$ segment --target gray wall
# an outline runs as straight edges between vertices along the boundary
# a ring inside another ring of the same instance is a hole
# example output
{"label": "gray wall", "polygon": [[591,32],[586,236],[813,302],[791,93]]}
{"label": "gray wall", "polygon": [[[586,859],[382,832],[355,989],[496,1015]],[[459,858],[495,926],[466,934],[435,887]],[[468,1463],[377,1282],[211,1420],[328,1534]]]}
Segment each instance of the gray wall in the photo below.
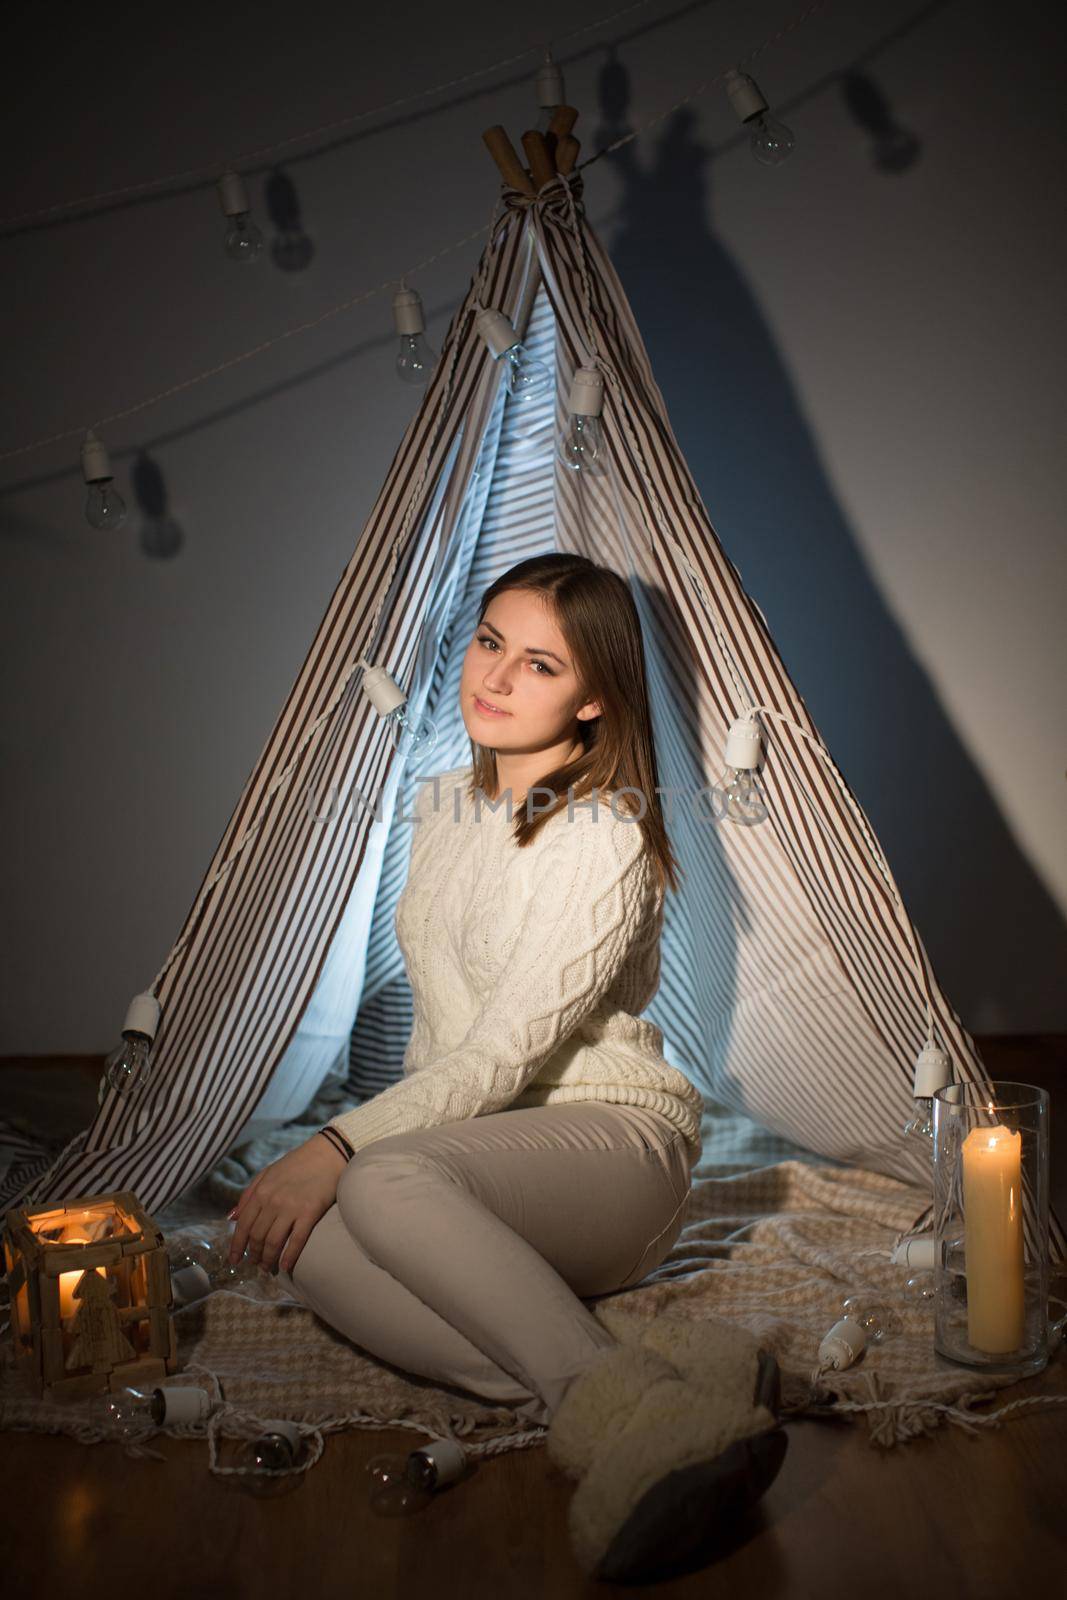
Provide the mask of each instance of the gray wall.
{"label": "gray wall", "polygon": [[[945,987],[969,1028],[987,1033],[1067,1028],[1067,910],[1061,432],[1062,92],[1046,65],[1060,57],[1053,6],[909,5],[830,6],[765,51],[751,67],[798,144],[778,171],[754,163],[718,85],[586,172],[586,204],[631,297],[677,433],[720,538],[764,612],[829,747],[871,818]],[[131,519],[119,534],[94,533],[83,519],[77,436],[0,463],[5,615],[4,778],[5,889],[3,1054],[103,1051],[116,1039],[128,1000],[161,966],[366,517],[419,395],[395,379],[388,292],[207,382],[104,428]],[[119,411],[409,268],[488,222],[498,180],[479,135],[498,120],[517,138],[531,118],[534,57],[301,147],[286,165],[317,253],[305,273],[229,264],[212,185],[25,229],[0,240],[8,318],[6,448]],[[178,26],[159,9],[116,5],[57,30],[45,13],[8,43],[22,86],[5,104],[6,148],[20,153],[6,199],[11,214],[225,159],[543,43],[526,12],[465,0],[361,15],[353,7],[192,8]],[[580,118],[583,154],[666,108],[801,12],[802,3],[651,5],[568,40],[591,16],[550,0],[542,10]],[[130,476],[139,450],[158,467],[184,542],[171,560],[145,554]],[[478,260],[480,237],[414,274],[437,346]],[[870,128],[895,122],[916,141],[902,171],[877,166]],[[251,186],[265,230],[264,162]]]}

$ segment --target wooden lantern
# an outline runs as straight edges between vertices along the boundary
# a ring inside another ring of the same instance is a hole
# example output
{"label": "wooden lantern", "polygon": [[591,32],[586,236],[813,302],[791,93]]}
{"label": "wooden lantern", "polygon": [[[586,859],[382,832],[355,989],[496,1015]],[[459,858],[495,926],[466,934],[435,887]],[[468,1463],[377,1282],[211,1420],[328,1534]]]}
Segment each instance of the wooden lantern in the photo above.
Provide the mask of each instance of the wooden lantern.
{"label": "wooden lantern", "polygon": [[29,1213],[15,1206],[6,1212],[3,1241],[5,1266],[10,1292],[10,1319],[17,1366],[34,1395],[68,1401],[141,1383],[157,1383],[176,1369],[177,1359],[169,1264],[162,1232],[142,1208],[134,1192],[79,1197],[45,1211]]}

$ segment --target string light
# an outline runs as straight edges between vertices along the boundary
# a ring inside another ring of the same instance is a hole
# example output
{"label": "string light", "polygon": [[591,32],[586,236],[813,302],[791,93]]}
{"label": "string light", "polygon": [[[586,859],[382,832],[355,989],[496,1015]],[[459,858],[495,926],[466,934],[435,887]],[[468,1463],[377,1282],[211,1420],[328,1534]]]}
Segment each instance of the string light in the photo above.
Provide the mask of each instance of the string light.
{"label": "string light", "polygon": [[551,380],[548,368],[540,361],[529,354],[508,318],[498,310],[482,308],[477,311],[474,321],[475,330],[482,337],[494,359],[506,357],[506,381],[509,394],[518,401],[522,402],[540,395],[549,387]]}
{"label": "string light", "polygon": [[143,992],[133,997],[129,1005],[122,1033],[122,1041],[107,1059],[98,1092],[98,1104],[102,1104],[109,1088],[123,1097],[131,1097],[148,1077],[148,1060],[160,1020],[161,1008],[156,996],[150,992]]}
{"label": "string light", "polygon": [[556,453],[563,465],[586,476],[602,476],[606,470],[604,437],[599,419],[602,413],[604,385],[602,376],[596,368],[582,366],[575,371],[567,404],[569,419],[556,440]]}
{"label": "string light", "polygon": [[748,75],[735,68],[728,71],[725,76],[726,92],[740,121],[751,130],[750,147],[754,158],[763,165],[777,166],[788,157],[796,144],[792,131],[769,115],[768,103],[754,80]]}
{"label": "string light", "polygon": [[399,339],[399,349],[396,357],[395,370],[402,381],[414,385],[425,385],[438,358],[424,337],[425,323],[422,300],[417,291],[408,288],[403,278],[393,301],[394,320]]}
{"label": "string light", "polygon": [[547,48],[544,63],[539,67],[536,76],[536,96],[539,112],[535,128],[543,134],[547,134],[551,120],[560,105],[566,104],[566,98],[563,73],[560,67],[553,58],[551,48]]}
{"label": "string light", "polygon": [[754,718],[742,717],[734,721],[728,733],[725,751],[725,771],[711,791],[712,808],[717,819],[731,821],[743,826],[751,826],[765,820],[768,814],[765,794],[756,773],[761,754],[761,736]]}
{"label": "string light", "polygon": [[[397,281],[395,274],[374,287],[328,308],[317,316],[258,343],[251,348],[111,414],[105,421],[117,421],[194,387],[234,367],[299,334],[318,327],[327,320],[383,291]],[[630,143],[724,79],[727,73],[721,71],[668,107],[601,148],[575,167],[576,173]],[[34,213],[7,219],[7,227],[76,208],[81,205],[150,191],[166,183],[190,179],[195,173],[172,174],[168,179],[88,197]],[[823,8],[825,0],[816,0],[791,21],[768,36],[741,59],[751,61],[801,26],[814,14]],[[0,451],[0,462],[41,449],[81,432],[80,425]],[[481,226],[408,269],[408,274],[423,270],[488,231]],[[303,138],[329,131],[333,124],[259,150],[248,152],[241,159],[250,161]],[[603,18],[566,36],[571,37],[613,19]],[[615,14],[620,16],[637,7],[631,6]],[[359,120],[356,116],[342,121]],[[451,85],[438,85],[442,89]]]}
{"label": "string light", "polygon": [[126,520],[126,505],[113,485],[113,477],[108,450],[93,430],[88,429],[81,450],[81,460],[83,476],[88,488],[85,506],[86,519],[92,527],[100,530],[121,528]]}
{"label": "string light", "polygon": [[407,698],[384,666],[374,665],[366,668],[362,678],[362,686],[365,694],[375,708],[385,717],[395,748],[404,756],[422,757],[429,754],[436,745],[438,735],[436,725],[428,718],[414,716],[408,708]]}
{"label": "string light", "polygon": [[224,241],[224,249],[228,258],[234,261],[248,263],[258,259],[263,249],[263,236],[259,228],[251,219],[249,198],[243,178],[232,170],[221,175],[217,186],[221,209],[230,222]]}

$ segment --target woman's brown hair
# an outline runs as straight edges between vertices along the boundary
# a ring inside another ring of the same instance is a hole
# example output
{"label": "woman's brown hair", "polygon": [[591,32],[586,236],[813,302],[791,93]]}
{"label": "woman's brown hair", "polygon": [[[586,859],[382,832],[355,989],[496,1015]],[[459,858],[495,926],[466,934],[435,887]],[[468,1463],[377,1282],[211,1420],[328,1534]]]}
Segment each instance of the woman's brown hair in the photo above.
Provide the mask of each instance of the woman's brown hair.
{"label": "woman's brown hair", "polygon": [[[578,723],[583,754],[537,779],[538,787],[554,791],[558,801],[530,817],[525,806],[518,806],[513,835],[518,847],[525,846],[549,819],[567,806],[569,788],[575,802],[589,799],[596,788],[599,806],[612,804],[608,791],[636,790],[638,795],[619,795],[615,810],[638,816],[643,795],[646,809],[639,821],[660,882],[677,892],[680,870],[667,835],[658,793],[658,775],[648,697],[643,638],[639,615],[628,584],[616,571],[576,554],[554,551],[529,558],[500,575],[482,594],[478,620],[479,627],[492,600],[506,590],[523,589],[544,595],[572,653],[583,701],[599,702],[601,715]],[[471,800],[477,791],[496,797],[498,786],[495,752],[472,739]]]}

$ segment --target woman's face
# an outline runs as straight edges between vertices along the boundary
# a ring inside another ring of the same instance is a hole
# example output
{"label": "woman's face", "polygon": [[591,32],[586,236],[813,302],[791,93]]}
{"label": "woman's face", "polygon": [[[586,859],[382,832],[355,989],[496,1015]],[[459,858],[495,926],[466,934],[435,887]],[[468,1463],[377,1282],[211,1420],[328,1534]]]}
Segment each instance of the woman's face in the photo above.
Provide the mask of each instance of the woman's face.
{"label": "woman's face", "polygon": [[582,700],[570,649],[554,620],[549,603],[536,592],[518,589],[501,592],[491,601],[468,646],[463,663],[460,692],[462,714],[470,738],[477,743],[505,753],[542,750],[579,735],[575,722],[600,715],[599,704]]}

